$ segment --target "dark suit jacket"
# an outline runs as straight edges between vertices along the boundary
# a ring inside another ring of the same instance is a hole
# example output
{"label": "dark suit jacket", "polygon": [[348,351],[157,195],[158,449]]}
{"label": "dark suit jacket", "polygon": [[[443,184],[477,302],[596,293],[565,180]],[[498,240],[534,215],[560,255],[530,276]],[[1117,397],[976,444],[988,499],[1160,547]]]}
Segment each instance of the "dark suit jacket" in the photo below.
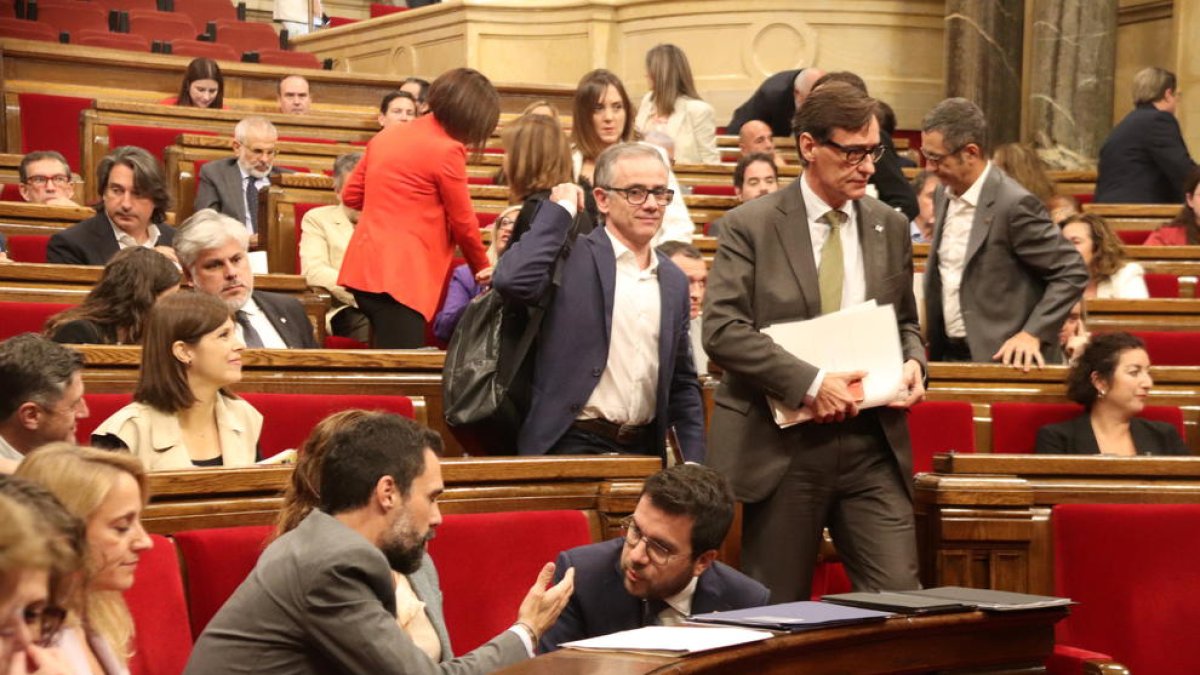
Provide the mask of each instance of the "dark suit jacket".
{"label": "dark suit jacket", "polygon": [[[1085,413],[1070,420],[1044,426],[1038,430],[1035,452],[1039,454],[1100,454],[1098,443],[1091,424],[1089,414]],[[1176,428],[1169,423],[1136,417],[1130,420],[1130,429],[1138,455],[1188,455],[1193,454],[1180,437]]]}
{"label": "dark suit jacket", "polygon": [[[820,368],[786,353],[759,329],[775,323],[812,318],[820,314],[819,285],[800,181],[735,208],[722,218],[721,239],[708,280],[703,317],[703,342],[708,355],[726,371],[715,395],[706,462],[728,477],[740,501],[759,502],[769,496],[779,484],[795,451],[805,446],[806,424],[781,430],[773,421],[766,397],[770,396],[799,409]],[[907,219],[881,202],[866,196],[856,202],[858,231],[868,299],[895,306],[904,358],[926,363],[912,285],[912,249]],[[911,475],[911,453],[905,410],[877,408],[862,413],[876,415],[903,476]]]}
{"label": "dark suit jacket", "polygon": [[[1050,219],[1042,202],[993,165],[982,187],[968,241],[960,293],[960,300],[972,362],[989,362],[1005,341],[1022,330],[1040,338],[1042,356],[1049,362],[1060,362],[1062,355],[1057,336],[1072,306],[1080,299],[1089,277],[1081,256]],[[943,186],[935,192],[935,225],[925,276],[926,323],[932,361],[942,360],[946,342],[938,248],[941,244],[948,202]]]}
{"label": "dark suit jacket", "polygon": [[[195,212],[206,208],[212,208],[241,222],[245,222],[245,184],[237,163],[237,157],[206,162],[201,168],[194,203]],[[294,171],[279,167],[272,167],[271,176]]]}
{"label": "dark suit jacket", "polygon": [[796,111],[793,91],[795,78],[803,69],[780,72],[768,77],[758,88],[747,101],[737,108],[726,128],[727,134],[737,134],[744,123],[757,119],[771,126],[773,137],[792,137],[792,120]]}
{"label": "dark suit jacket", "polygon": [[353,673],[361,675],[459,673],[487,673],[518,662],[527,656],[519,637],[508,630],[464,657],[435,665],[396,623],[394,584],[385,555],[361,535],[325,513],[315,509],[297,528],[274,541],[261,556],[253,571],[212,619],[196,643],[185,671],[188,675],[225,674],[290,675]]}
{"label": "dark suit jacket", "polygon": [[294,298],[280,294],[255,290],[252,296],[289,348],[315,349],[319,347],[314,337],[313,328],[301,303]]}
{"label": "dark suit jacket", "polygon": [[[560,553],[556,562],[555,583],[562,578],[568,568],[575,567],[575,592],[556,622],[543,636],[539,645],[541,652],[555,651],[561,643],[642,627],[644,601],[629,594],[624,587],[620,561],[624,538],[618,538],[600,543],[579,547]],[[692,614],[740,609],[766,605],[769,601],[769,592],[765,586],[738,571],[719,562],[715,563],[699,577],[692,601]]]}
{"label": "dark suit jacket", "polygon": [[[99,210],[96,216],[83,221],[51,236],[47,249],[47,262],[59,264],[92,265],[104,266],[120,249],[117,240],[113,233],[111,224],[103,210]],[[175,230],[171,226],[164,224],[157,224],[160,234],[157,245],[171,246]]]}
{"label": "dark suit jacket", "polygon": [[1176,116],[1166,111],[1159,111],[1151,104],[1144,104],[1136,107],[1114,128],[1100,150],[1095,198],[1096,203],[1180,203],[1183,198],[1185,179],[1195,165],[1189,154]]}
{"label": "dark suit jacket", "polygon": [[[616,271],[614,253],[605,228],[599,228],[577,239],[563,267],[561,283],[543,320],[535,359],[531,408],[518,435],[520,454],[544,454],[567,431],[595,389],[606,366],[611,333]],[[655,441],[658,454],[665,457],[665,442],[669,427],[674,427],[686,459],[699,462],[704,456],[703,408],[688,336],[689,312],[687,276],[658,251],[658,277],[661,300],[658,383],[656,388]],[[509,300],[529,305],[541,300],[549,286],[554,263],[573,222],[565,208],[543,201],[528,232],[500,258],[493,281],[494,288]]]}

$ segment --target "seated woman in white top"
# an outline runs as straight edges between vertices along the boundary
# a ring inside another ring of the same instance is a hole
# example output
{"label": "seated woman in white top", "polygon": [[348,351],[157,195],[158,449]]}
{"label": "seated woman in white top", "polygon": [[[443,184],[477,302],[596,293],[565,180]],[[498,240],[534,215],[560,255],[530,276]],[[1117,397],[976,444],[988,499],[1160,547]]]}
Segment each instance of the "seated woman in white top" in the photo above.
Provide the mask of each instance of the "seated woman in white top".
{"label": "seated woman in white top", "polygon": [[644,137],[654,131],[662,132],[674,140],[674,161],[684,164],[719,164],[721,160],[716,140],[716,125],[713,107],[699,98],[686,55],[676,45],[662,44],[654,47],[646,54],[646,67],[650,88],[640,103],[635,124],[636,129]]}
{"label": "seated woman in white top", "polygon": [[244,347],[234,328],[231,310],[222,300],[207,294],[183,291],[161,299],[153,308],[143,339],[142,363],[133,401],[98,426],[91,441],[98,447],[128,449],[152,471],[218,466],[235,467],[255,464],[263,415],[225,388],[242,380],[241,353]]}
{"label": "seated woman in white top", "polygon": [[1119,239],[1103,218],[1090,214],[1075,214],[1065,219],[1061,224],[1063,234],[1080,252],[1089,270],[1090,279],[1084,293],[1084,298],[1144,299],[1150,297],[1144,278],[1144,271],[1140,264],[1125,261],[1124,249]]}

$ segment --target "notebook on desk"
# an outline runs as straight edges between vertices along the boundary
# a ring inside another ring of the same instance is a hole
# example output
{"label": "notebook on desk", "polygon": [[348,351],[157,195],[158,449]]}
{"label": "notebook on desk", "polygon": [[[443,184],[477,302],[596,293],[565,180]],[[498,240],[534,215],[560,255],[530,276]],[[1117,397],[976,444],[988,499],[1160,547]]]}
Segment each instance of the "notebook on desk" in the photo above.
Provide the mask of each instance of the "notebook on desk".
{"label": "notebook on desk", "polygon": [[822,597],[822,601],[836,604],[877,610],[909,615],[924,615],[974,611],[974,606],[942,598],[925,596],[902,592],[885,592],[855,592],[826,595]]}
{"label": "notebook on desk", "polygon": [[894,613],[821,602],[801,601],[737,610],[702,614],[689,617],[690,622],[711,623],[793,632],[858,623],[882,621]]}

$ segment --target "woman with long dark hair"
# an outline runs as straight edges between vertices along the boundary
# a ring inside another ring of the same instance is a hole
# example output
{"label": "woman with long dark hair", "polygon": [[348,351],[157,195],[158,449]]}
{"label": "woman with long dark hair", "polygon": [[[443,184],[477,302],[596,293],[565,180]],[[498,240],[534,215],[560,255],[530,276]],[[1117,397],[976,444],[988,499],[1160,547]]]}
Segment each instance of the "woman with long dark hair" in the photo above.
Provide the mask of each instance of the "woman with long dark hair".
{"label": "woman with long dark hair", "polygon": [[206,58],[195,58],[188,65],[177,96],[164,100],[162,104],[189,107],[223,109],[224,93],[224,81],[220,68],[216,61]]}

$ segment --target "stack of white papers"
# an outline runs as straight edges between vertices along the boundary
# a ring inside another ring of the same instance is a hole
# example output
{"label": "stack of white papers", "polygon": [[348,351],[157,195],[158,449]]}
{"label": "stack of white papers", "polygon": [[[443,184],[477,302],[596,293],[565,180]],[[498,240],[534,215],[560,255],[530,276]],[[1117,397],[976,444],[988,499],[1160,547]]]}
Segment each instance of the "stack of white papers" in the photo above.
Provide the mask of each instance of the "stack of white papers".
{"label": "stack of white papers", "polygon": [[[875,407],[904,399],[907,394],[903,382],[903,355],[894,308],[890,305],[879,306],[874,300],[811,319],[777,324],[761,329],[789,354],[829,372],[865,371],[869,374],[863,381],[864,400],[858,405],[859,409]],[[783,428],[811,420],[813,415],[809,407],[791,408],[776,399],[769,398],[775,422]]]}
{"label": "stack of white papers", "polygon": [[618,651],[677,656],[755,642],[773,637],[768,631],[739,628],[715,628],[691,626],[648,626],[642,628],[624,631],[587,639],[564,643],[560,646],[573,649],[596,651]]}

